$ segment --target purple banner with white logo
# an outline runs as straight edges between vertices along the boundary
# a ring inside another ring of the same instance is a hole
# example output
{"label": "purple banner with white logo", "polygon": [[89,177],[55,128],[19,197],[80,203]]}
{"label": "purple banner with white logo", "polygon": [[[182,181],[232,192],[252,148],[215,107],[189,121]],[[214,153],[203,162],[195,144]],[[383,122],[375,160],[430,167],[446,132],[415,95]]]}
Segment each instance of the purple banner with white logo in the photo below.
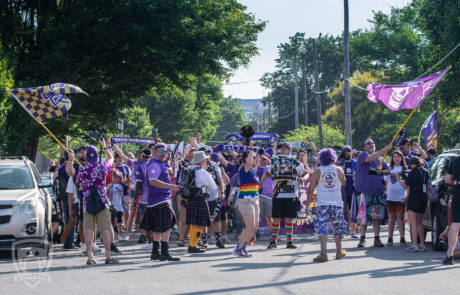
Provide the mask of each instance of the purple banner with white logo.
{"label": "purple banner with white logo", "polygon": [[[233,150],[239,152],[243,152],[247,150],[247,147],[245,146],[225,145],[221,144],[215,147],[213,151],[217,153],[218,152],[224,150]],[[262,149],[264,152],[264,153],[268,153],[271,157],[273,154],[273,150],[270,148],[255,147],[255,152],[259,154]]]}
{"label": "purple banner with white logo", "polygon": [[436,112],[433,112],[427,121],[423,128],[425,147],[426,150],[431,149],[437,149],[437,137],[436,116]]}
{"label": "purple banner with white logo", "polygon": [[368,94],[367,98],[374,103],[381,101],[389,109],[393,111],[398,111],[402,109],[412,109],[417,108],[436,86],[449,69],[445,69],[425,77],[395,85],[390,85],[374,83],[371,83],[367,86]]}
{"label": "purple banner with white logo", "polygon": [[[251,138],[251,140],[256,141],[256,140],[275,141],[280,141],[280,139],[276,134],[270,133],[260,133],[256,132]],[[234,137],[239,140],[243,140],[246,139],[242,137],[239,133],[235,132],[233,133],[231,133],[226,136],[226,141],[227,141],[232,137]]]}

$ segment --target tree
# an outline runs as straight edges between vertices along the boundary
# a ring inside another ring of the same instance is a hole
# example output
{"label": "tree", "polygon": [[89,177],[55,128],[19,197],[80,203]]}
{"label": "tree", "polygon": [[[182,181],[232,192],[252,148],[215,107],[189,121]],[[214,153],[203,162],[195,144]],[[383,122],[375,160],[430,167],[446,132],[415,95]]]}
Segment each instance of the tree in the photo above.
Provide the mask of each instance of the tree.
{"label": "tree", "polygon": [[[310,136],[314,143],[319,143],[318,126],[314,125],[309,126],[299,125],[299,129],[289,131],[282,136],[283,140],[290,142],[306,142],[306,137]],[[323,126],[324,146],[333,146],[337,145],[339,146],[343,146],[345,142],[345,138],[343,130],[332,127],[324,123]]]}
{"label": "tree", "polygon": [[219,107],[221,115],[220,119],[217,123],[218,127],[214,136],[212,140],[214,142],[219,142],[223,143],[225,141],[225,137],[227,133],[236,132],[244,125],[245,120],[245,116],[243,111],[240,106],[240,104],[236,98],[228,97],[224,97],[221,101]]}
{"label": "tree", "polygon": [[[9,0],[1,2],[0,9],[1,18],[0,39],[6,49],[18,54],[18,63],[15,74],[16,88],[43,85],[60,81],[76,84],[88,92],[91,97],[79,97],[74,103],[67,121],[53,120],[46,122],[57,135],[68,134],[75,135],[102,125],[118,117],[119,110],[131,106],[137,98],[142,96],[151,88],[166,91],[172,83],[185,90],[195,77],[199,77],[206,73],[221,79],[240,66],[248,64],[251,57],[257,54],[256,42],[258,33],[264,29],[265,22],[258,20],[251,14],[245,12],[245,7],[235,0],[173,1],[149,0],[135,0],[131,1],[111,0],[54,1],[50,0],[32,1],[18,1]],[[27,150],[28,146],[35,147],[38,143],[36,136],[41,134],[32,120],[22,117],[9,120],[11,137],[6,144],[10,146],[16,146],[16,150],[27,151],[33,158],[33,150]],[[22,134],[22,138],[14,137],[25,127],[34,132]]]}
{"label": "tree", "polygon": [[[11,74],[9,60],[4,56],[2,48],[0,43],[0,56],[2,57],[0,60],[0,142],[5,143],[5,139],[6,121],[8,111],[10,111],[12,107],[12,101],[10,96],[4,89],[13,87],[13,79]],[[3,143],[0,147],[0,155],[4,148]]]}
{"label": "tree", "polygon": [[[152,137],[151,133],[152,131],[153,125],[151,125],[149,115],[146,109],[139,106],[135,106],[130,108],[125,109],[123,113],[124,122],[123,135],[125,137],[150,138]],[[137,153],[140,147],[136,144],[123,144],[123,151],[126,155],[129,152],[131,152],[137,156]]]}

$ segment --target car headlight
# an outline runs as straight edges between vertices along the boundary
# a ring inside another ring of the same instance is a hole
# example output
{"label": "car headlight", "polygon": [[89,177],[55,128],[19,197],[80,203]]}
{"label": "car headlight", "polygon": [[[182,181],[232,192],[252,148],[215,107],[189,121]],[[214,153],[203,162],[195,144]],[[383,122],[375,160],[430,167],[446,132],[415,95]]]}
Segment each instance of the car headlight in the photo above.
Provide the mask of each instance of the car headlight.
{"label": "car headlight", "polygon": [[24,200],[18,204],[18,212],[21,213],[34,213],[36,208],[37,208],[37,202],[35,198],[32,198]]}

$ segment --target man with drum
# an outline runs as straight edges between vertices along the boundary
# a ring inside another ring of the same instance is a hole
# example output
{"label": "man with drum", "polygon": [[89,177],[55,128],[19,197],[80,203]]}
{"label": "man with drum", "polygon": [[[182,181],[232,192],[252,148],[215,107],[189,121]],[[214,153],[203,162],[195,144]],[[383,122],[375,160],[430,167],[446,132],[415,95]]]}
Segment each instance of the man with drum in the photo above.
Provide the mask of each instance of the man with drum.
{"label": "man with drum", "polygon": [[[272,166],[274,170],[283,171],[282,180],[277,173],[266,173],[261,182],[262,183],[270,176],[275,182],[272,205],[272,216],[273,220],[272,227],[272,236],[269,244],[267,248],[272,249],[277,247],[280,224],[281,219],[285,218],[285,225],[287,241],[287,249],[296,249],[297,247],[292,243],[293,233],[293,221],[297,216],[298,207],[299,203],[298,192],[299,183],[305,182],[307,175],[303,165],[291,155],[292,147],[289,143],[281,142],[278,146],[280,153],[277,160],[275,156]],[[283,165],[287,165],[287,167],[277,167],[278,163],[283,163]],[[286,179],[286,175],[291,175],[290,179]]]}

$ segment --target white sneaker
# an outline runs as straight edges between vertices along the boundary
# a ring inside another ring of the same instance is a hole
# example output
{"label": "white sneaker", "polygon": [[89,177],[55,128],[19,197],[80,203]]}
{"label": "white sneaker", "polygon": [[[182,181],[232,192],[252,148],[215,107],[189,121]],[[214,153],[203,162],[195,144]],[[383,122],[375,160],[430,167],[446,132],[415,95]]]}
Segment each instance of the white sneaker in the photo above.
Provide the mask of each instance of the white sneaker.
{"label": "white sneaker", "polygon": [[129,236],[125,235],[127,236],[124,236],[124,240],[127,241],[129,240]]}
{"label": "white sneaker", "polygon": [[102,249],[99,247],[98,247],[96,243],[93,243],[92,248],[93,252],[102,252]]}
{"label": "white sneaker", "polygon": [[226,245],[227,244],[232,242],[226,237],[228,236],[223,236],[223,241]]}
{"label": "white sneaker", "polygon": [[209,238],[208,239],[208,244],[213,245],[215,244],[215,240],[214,236]]}
{"label": "white sneaker", "polygon": [[86,244],[82,244],[81,249],[82,253],[86,255],[87,254],[86,251]]}
{"label": "white sneaker", "polygon": [[142,250],[152,250],[153,246],[153,243],[148,243],[148,242],[143,245],[141,247]]}
{"label": "white sneaker", "polygon": [[121,235],[118,235],[118,239],[119,241],[123,241],[124,239],[125,238]]}

